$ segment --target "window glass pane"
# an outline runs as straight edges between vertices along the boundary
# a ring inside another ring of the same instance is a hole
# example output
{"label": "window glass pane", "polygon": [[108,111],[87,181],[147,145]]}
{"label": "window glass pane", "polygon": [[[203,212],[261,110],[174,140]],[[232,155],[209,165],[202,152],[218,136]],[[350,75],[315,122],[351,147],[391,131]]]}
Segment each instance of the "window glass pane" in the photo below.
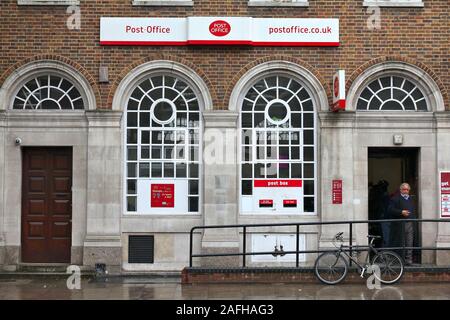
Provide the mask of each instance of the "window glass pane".
{"label": "window glass pane", "polygon": [[304,130],[303,133],[304,142],[303,143],[307,145],[313,145],[314,143],[314,131],[312,130]]}
{"label": "window glass pane", "polygon": [[139,163],[139,177],[142,178],[148,178],[150,175],[150,164],[148,163]]}
{"label": "window glass pane", "polygon": [[173,178],[174,176],[174,163],[164,163],[164,177]]}
{"label": "window glass pane", "polygon": [[303,115],[304,119],[304,128],[313,128],[314,126],[314,121],[313,123],[314,115],[313,113],[307,113]]}
{"label": "window glass pane", "polygon": [[128,196],[127,199],[127,211],[133,212],[136,211],[136,196]]}
{"label": "window glass pane", "polygon": [[162,131],[152,131],[152,144],[162,144]]}
{"label": "window glass pane", "polygon": [[199,177],[199,173],[198,171],[199,165],[195,163],[191,163],[190,165],[189,163],[189,177],[191,178],[195,178]]}
{"label": "window glass pane", "polygon": [[148,112],[140,112],[139,115],[139,123],[140,127],[149,127],[150,125],[150,113]]}
{"label": "window glass pane", "polygon": [[173,159],[175,158],[174,149],[175,151],[174,147],[164,147],[164,159]]}
{"label": "window glass pane", "polygon": [[189,197],[189,212],[198,212],[198,201],[199,203],[198,199],[200,198],[196,197]]}
{"label": "window glass pane", "polygon": [[128,163],[127,166],[127,171],[128,177],[136,177],[136,163]]}
{"label": "window glass pane", "polygon": [[251,128],[252,126],[252,114],[250,113],[242,113],[241,116],[242,122],[241,124],[242,128]]}
{"label": "window glass pane", "polygon": [[150,131],[142,131],[141,134],[141,143],[144,144],[149,144],[150,142]]}
{"label": "window glass pane", "polygon": [[266,178],[277,178],[278,174],[277,167],[277,163],[269,163],[267,164],[266,165]]}
{"label": "window glass pane", "polygon": [[301,128],[301,113],[292,113],[291,116],[291,126],[295,128]]}
{"label": "window glass pane", "polygon": [[185,159],[185,148],[183,147],[177,147],[176,150],[176,159]]}
{"label": "window glass pane", "polygon": [[127,143],[134,144],[138,143],[137,142],[137,130],[135,129],[128,129],[127,132]]}
{"label": "window glass pane", "polygon": [[314,197],[304,197],[304,212],[314,212]]}
{"label": "window glass pane", "polygon": [[151,168],[152,175],[151,173],[152,178],[158,178],[162,177],[162,163],[160,162],[153,162]]}
{"label": "window glass pane", "polygon": [[187,176],[187,167],[186,163],[176,163],[176,177],[179,178],[186,178]]}
{"label": "window glass pane", "polygon": [[130,194],[136,194],[136,180],[134,180],[128,179],[127,182],[127,193]]}
{"label": "window glass pane", "polygon": [[252,180],[242,180],[242,195],[252,195]]}
{"label": "window glass pane", "polygon": [[189,180],[188,185],[189,183],[189,194],[194,195],[198,195],[199,193],[199,181],[197,180]]}
{"label": "window glass pane", "polygon": [[303,181],[304,185],[304,195],[314,195],[314,181],[312,180],[305,180]]}
{"label": "window glass pane", "polygon": [[164,144],[174,144],[175,140],[174,133],[173,131],[165,131],[164,134]]}
{"label": "window glass pane", "polygon": [[127,159],[127,160],[131,161],[129,160],[133,161],[137,160],[137,147],[128,147],[127,150],[128,150]]}
{"label": "window glass pane", "polygon": [[300,159],[300,148],[298,147],[292,147],[291,150],[291,159],[296,160],[296,159]]}
{"label": "window glass pane", "polygon": [[189,148],[190,152],[190,161],[199,161],[199,148],[197,147],[191,147]]}
{"label": "window glass pane", "polygon": [[290,178],[289,168],[289,164],[287,163],[279,163],[279,177],[282,178]]}
{"label": "window glass pane", "polygon": [[142,147],[141,148],[141,158],[144,159],[149,159],[150,157],[150,147],[146,146]]}
{"label": "window glass pane", "polygon": [[306,163],[304,165],[304,178],[314,178],[314,164]]}
{"label": "window glass pane", "polygon": [[245,178],[252,178],[252,164],[243,164],[242,167],[242,177]]}
{"label": "window glass pane", "polygon": [[161,159],[162,157],[162,147],[152,147],[152,159]]}
{"label": "window glass pane", "polygon": [[254,165],[254,177],[257,178],[264,178],[265,176],[265,171],[264,164],[259,163]]}
{"label": "window glass pane", "polygon": [[302,165],[299,163],[291,163],[291,178],[302,178]]}

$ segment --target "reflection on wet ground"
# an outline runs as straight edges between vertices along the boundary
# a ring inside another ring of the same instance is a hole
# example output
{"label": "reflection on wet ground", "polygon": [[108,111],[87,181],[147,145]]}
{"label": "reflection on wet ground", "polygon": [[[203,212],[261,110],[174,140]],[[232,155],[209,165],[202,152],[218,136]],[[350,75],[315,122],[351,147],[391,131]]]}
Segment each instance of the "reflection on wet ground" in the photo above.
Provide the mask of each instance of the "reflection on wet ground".
{"label": "reflection on wet ground", "polygon": [[129,300],[142,299],[187,300],[191,299],[198,300],[216,299],[249,300],[255,299],[262,300],[337,300],[404,300],[417,299],[450,300],[450,287],[449,283],[398,284],[394,286],[383,286],[378,290],[371,290],[366,287],[365,282],[358,284],[342,284],[335,286],[328,286],[320,284],[289,284],[285,283],[273,284],[211,284],[181,285],[179,278],[160,279],[156,278],[113,278],[97,280],[81,279],[81,290],[68,290],[66,284],[66,278],[46,278],[40,277],[31,279],[0,279],[0,300],[11,299],[24,299],[67,300],[72,299]]}

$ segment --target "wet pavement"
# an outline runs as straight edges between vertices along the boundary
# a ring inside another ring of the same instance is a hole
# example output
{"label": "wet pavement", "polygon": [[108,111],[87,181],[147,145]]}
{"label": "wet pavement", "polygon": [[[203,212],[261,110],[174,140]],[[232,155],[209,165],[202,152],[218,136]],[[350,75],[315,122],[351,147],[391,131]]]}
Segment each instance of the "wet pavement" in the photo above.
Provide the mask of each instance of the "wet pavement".
{"label": "wet pavement", "polygon": [[63,277],[55,278],[37,277],[35,278],[15,278],[0,279],[0,300],[94,300],[153,300],[157,299],[172,300],[207,300],[212,299],[233,300],[370,300],[450,300],[450,283],[430,283],[416,284],[408,283],[391,286],[384,286],[380,289],[369,290],[363,280],[360,284],[343,284],[332,286],[317,284],[206,284],[182,285],[179,278],[151,278],[117,277],[102,279],[81,279],[81,290],[69,290]]}

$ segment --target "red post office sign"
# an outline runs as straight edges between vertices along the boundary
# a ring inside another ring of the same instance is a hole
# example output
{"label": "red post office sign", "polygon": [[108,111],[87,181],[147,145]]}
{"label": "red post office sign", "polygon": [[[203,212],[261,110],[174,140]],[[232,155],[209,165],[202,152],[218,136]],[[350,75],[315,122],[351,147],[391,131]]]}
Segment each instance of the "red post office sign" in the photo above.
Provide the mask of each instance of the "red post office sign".
{"label": "red post office sign", "polygon": [[174,208],[174,184],[151,184],[151,208]]}
{"label": "red post office sign", "polygon": [[440,191],[441,213],[441,218],[450,218],[450,172],[440,172]]}
{"label": "red post office sign", "polygon": [[335,204],[342,204],[343,196],[343,190],[342,192],[343,185],[342,180],[333,180],[332,183],[332,203]]}

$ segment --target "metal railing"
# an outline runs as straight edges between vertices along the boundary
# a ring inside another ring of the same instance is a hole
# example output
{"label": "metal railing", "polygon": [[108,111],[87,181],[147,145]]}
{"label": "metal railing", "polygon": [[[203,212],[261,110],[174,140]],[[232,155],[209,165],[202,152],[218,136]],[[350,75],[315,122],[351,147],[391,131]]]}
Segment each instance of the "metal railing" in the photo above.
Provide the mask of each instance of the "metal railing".
{"label": "metal railing", "polygon": [[[330,251],[335,251],[335,249],[300,250],[300,227],[307,226],[340,225],[348,225],[348,234],[349,244],[347,249],[350,255],[355,251],[367,251],[369,246],[353,245],[353,226],[359,224],[402,223],[402,231],[404,231],[406,222],[425,223],[450,223],[450,219],[384,219],[382,220],[365,220],[343,221],[310,222],[288,223],[254,224],[220,225],[198,226],[193,227],[190,232],[190,251],[189,266],[193,267],[193,258],[210,257],[217,257],[238,256],[242,256],[242,267],[246,267],[246,260],[247,256],[262,255],[272,255],[280,254],[273,251],[267,252],[247,252],[247,236],[249,228],[280,227],[286,227],[291,226],[296,227],[296,251],[283,251],[283,254],[296,254],[296,267],[299,267],[300,262],[299,258],[300,254],[319,253]],[[198,230],[213,229],[230,229],[232,228],[242,228],[242,252],[234,253],[213,253],[193,254],[193,241],[194,231]],[[383,250],[402,250],[402,254],[404,259],[405,250],[430,250],[434,251],[443,250],[450,250],[450,247],[430,247],[416,246],[410,247],[406,246],[405,232],[401,232],[402,236],[402,246],[398,247],[388,247],[376,248]]]}

